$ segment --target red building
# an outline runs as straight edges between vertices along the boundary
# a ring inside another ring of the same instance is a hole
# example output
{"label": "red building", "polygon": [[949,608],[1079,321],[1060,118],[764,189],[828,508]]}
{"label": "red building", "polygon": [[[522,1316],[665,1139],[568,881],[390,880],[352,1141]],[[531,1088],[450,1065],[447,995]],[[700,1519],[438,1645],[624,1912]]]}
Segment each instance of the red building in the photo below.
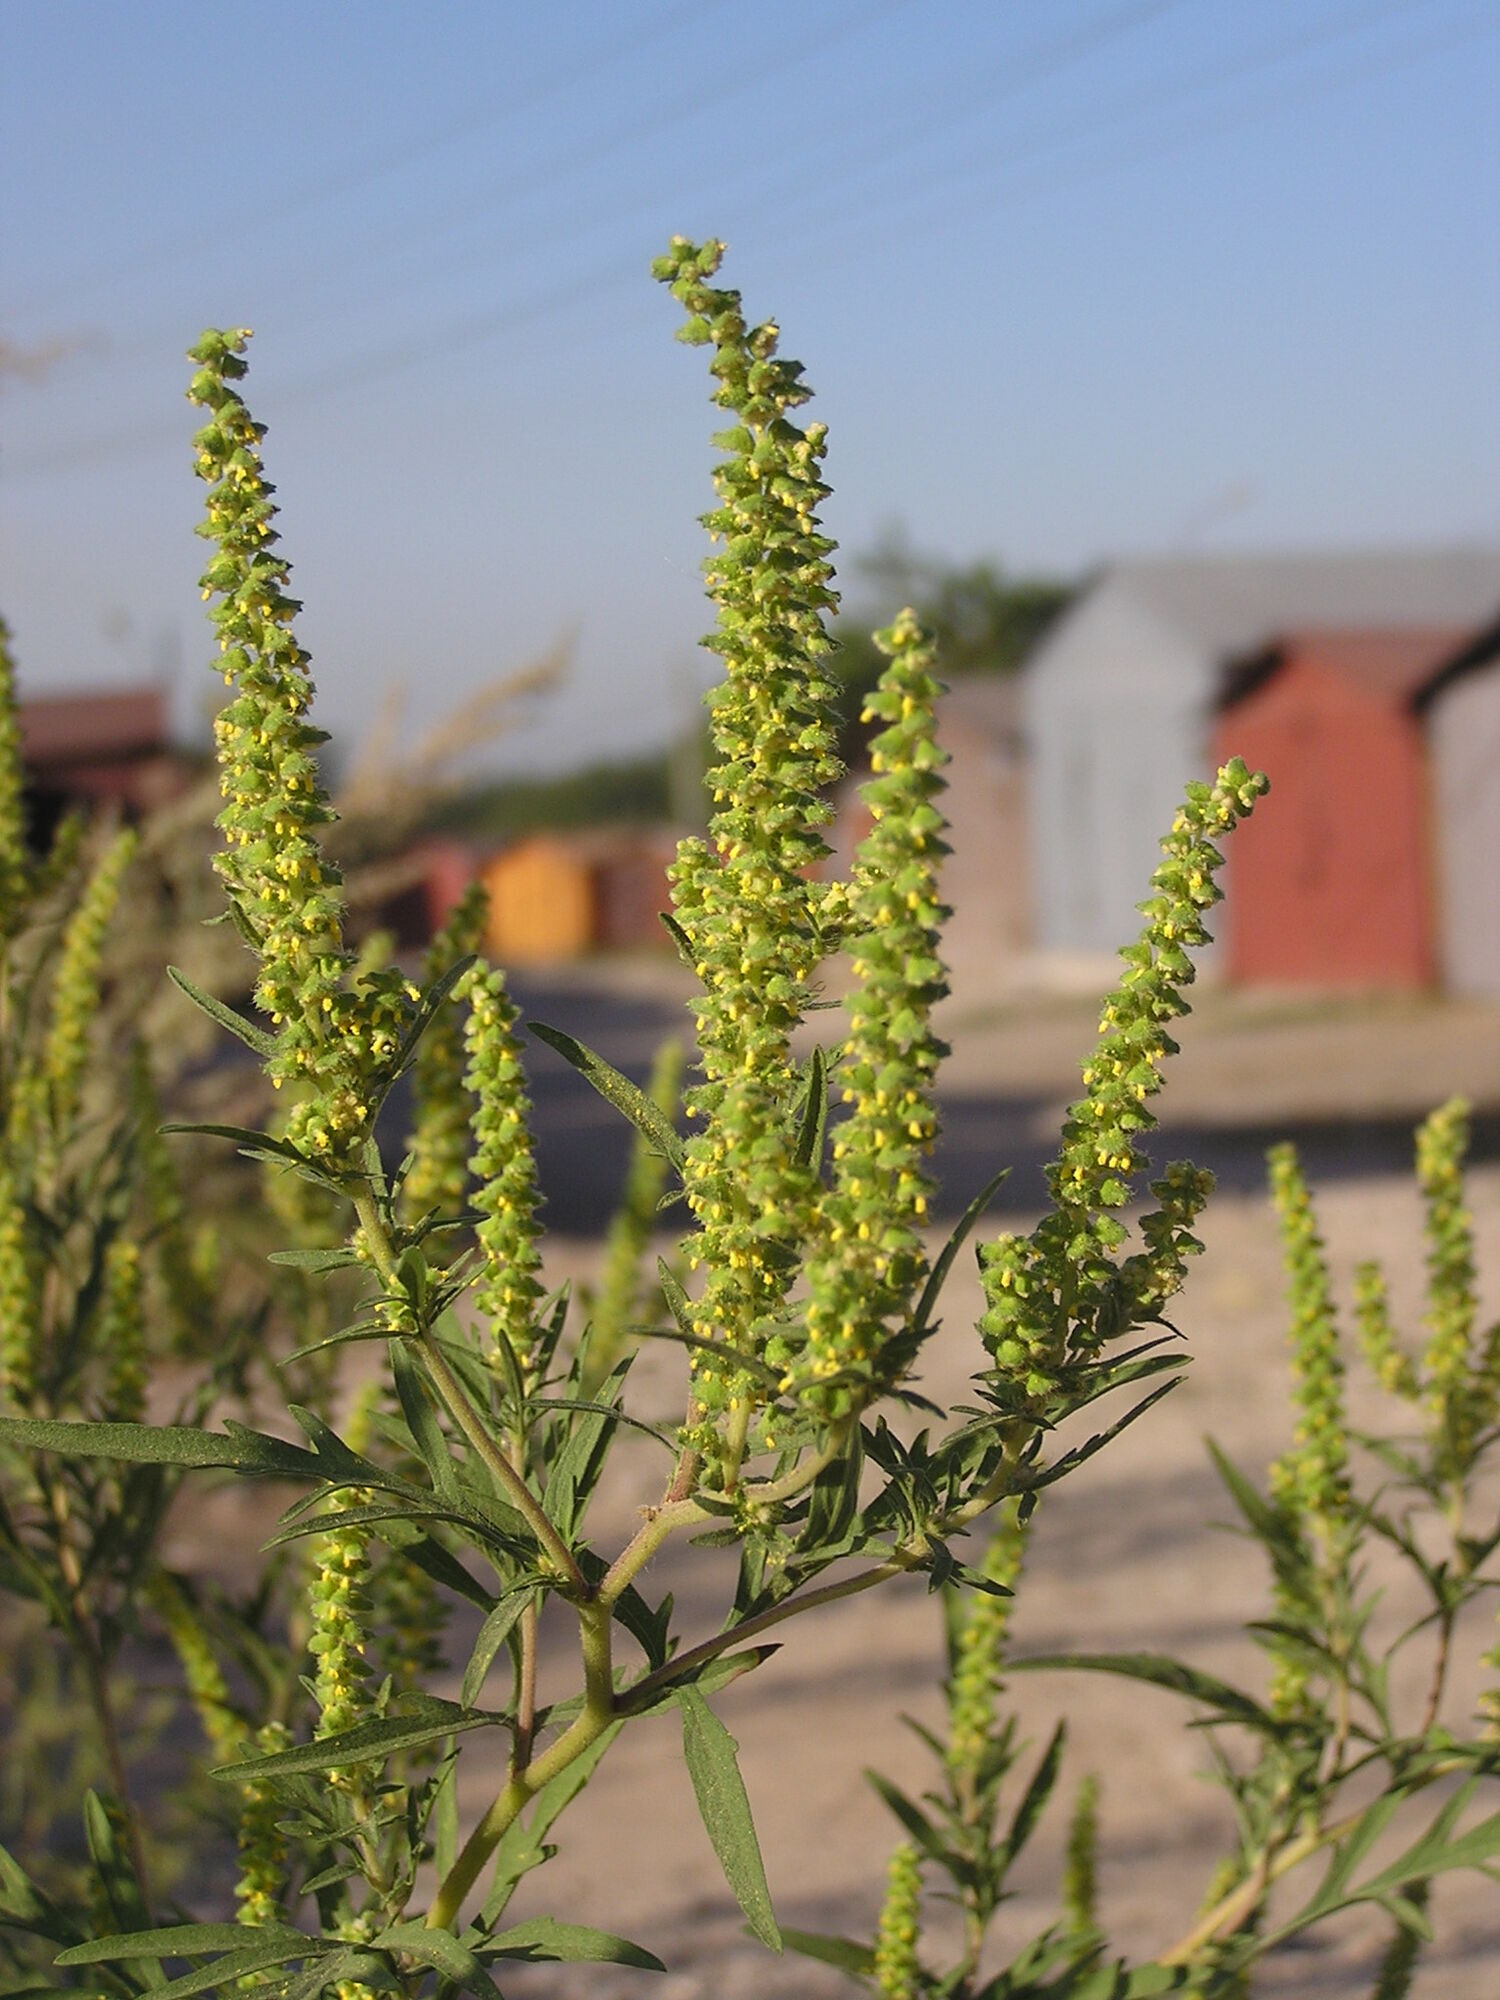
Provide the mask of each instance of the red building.
{"label": "red building", "polygon": [[1337,987],[1419,987],[1432,984],[1437,972],[1435,871],[1425,739],[1415,699],[1463,635],[1450,629],[1398,628],[1372,631],[1326,630],[1290,635],[1231,672],[1213,733],[1216,764],[1236,753],[1271,778],[1271,795],[1231,841],[1226,878],[1228,970],[1235,980]]}

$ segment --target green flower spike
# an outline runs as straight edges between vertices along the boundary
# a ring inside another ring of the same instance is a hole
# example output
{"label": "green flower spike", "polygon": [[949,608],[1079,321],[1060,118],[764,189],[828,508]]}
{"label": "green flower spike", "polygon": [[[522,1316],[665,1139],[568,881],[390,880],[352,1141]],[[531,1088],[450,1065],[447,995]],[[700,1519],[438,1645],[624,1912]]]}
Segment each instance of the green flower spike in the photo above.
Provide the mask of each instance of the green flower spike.
{"label": "green flower spike", "polygon": [[905,1841],[895,1848],[889,1865],[885,1895],[876,1932],[874,1959],[875,1988],[884,2000],[917,2000],[922,1988],[918,1955],[922,1893],[921,1867],[916,1847]]}
{"label": "green flower spike", "polygon": [[46,1085],[53,1133],[61,1141],[78,1109],[90,1056],[92,1031],[100,1006],[103,951],[109,924],[120,898],[123,877],[137,845],[134,831],[126,828],[116,835],[101,856],[65,926],[52,994],[50,1018],[42,1056],[42,1074]]}
{"label": "green flower spike", "polygon": [[1097,1891],[1100,1783],[1096,1775],[1089,1773],[1079,1783],[1070,1817],[1064,1857],[1062,1900],[1069,1928],[1075,1935],[1087,1935],[1097,1931]]}
{"label": "green flower spike", "polygon": [[1418,1371],[1410,1356],[1404,1351],[1390,1317],[1387,1284],[1379,1264],[1372,1260],[1357,1265],[1354,1278],[1354,1313],[1361,1347],[1372,1373],[1387,1392],[1416,1403],[1422,1393]]}
{"label": "green flower spike", "polygon": [[[640,1131],[634,1134],[622,1201],[606,1235],[599,1286],[590,1311],[590,1334],[584,1394],[593,1394],[619,1360],[627,1340],[627,1329],[642,1316],[644,1291],[642,1268],[658,1219],[660,1202],[666,1188],[668,1163]],[[656,1053],[646,1093],[667,1119],[675,1123],[679,1109],[684,1058],[681,1043],[675,1039],[664,1042]]]}
{"label": "green flower spike", "polygon": [[219,597],[213,612],[224,680],[235,692],[214,723],[224,807],[217,820],[226,844],[216,861],[238,922],[261,962],[254,997],[279,1034],[266,1068],[275,1086],[294,1085],[299,1099],[286,1122],[286,1135],[304,1154],[338,1172],[353,1167],[366,1138],[370,1102],[409,1024],[415,993],[394,970],[374,971],[349,984],[340,877],[320,852],[320,831],[334,816],[319,777],[315,752],[324,735],[306,720],[315,690],[292,624],[299,605],[286,591],[290,565],[275,552],[274,509],[258,449],[265,430],[252,419],[235,385],[244,378],[247,330],[207,333],[189,355],[198,365],[188,396],[211,414],[195,438],[198,474],[209,484],[207,515],[197,530],[216,546],[201,579],[204,598]]}
{"label": "green flower spike", "polygon": [[163,1624],[183,1670],[187,1691],[216,1763],[227,1765],[246,1755],[246,1729],[231,1700],[228,1687],[197,1610],[175,1578],[159,1570],[148,1585],[149,1600]]}
{"label": "green flower spike", "polygon": [[[947,1754],[948,1768],[958,1782],[978,1769],[994,1727],[997,1699],[1003,1685],[1003,1669],[1013,1603],[1012,1596],[977,1590],[969,1595],[954,1645],[952,1674],[948,1689],[949,1724]],[[982,1564],[982,1575],[1012,1593],[1020,1577],[1029,1530],[1017,1517],[1016,1502],[1007,1501],[997,1511],[994,1531]]]}
{"label": "green flower spike", "polygon": [[[435,1211],[446,1220],[462,1212],[468,1185],[468,1161],[472,1104],[463,1086],[464,1050],[462,1019],[457,1001],[451,999],[423,1035],[413,1073],[414,1129],[408,1146],[413,1158],[402,1187],[402,1213],[412,1223]],[[472,883],[432,942],[424,962],[422,983],[425,989],[469,955],[478,953],[484,940],[489,897],[482,884]]]}
{"label": "green flower spike", "polygon": [[144,1415],[148,1372],[143,1311],[143,1278],[140,1248],[126,1237],[116,1235],[106,1250],[98,1338],[107,1373],[104,1408],[111,1421],[139,1422]]}
{"label": "green flower spike", "polygon": [[794,1244],[812,1199],[812,1176],[796,1162],[791,1106],[795,1085],[789,1042],[828,944],[821,918],[824,895],[806,876],[828,851],[820,832],[832,813],[821,793],[838,774],[825,616],[834,606],[829,540],[817,527],[826,427],[799,428],[787,414],[810,398],[798,364],[778,358],[775,324],[748,325],[737,292],[712,286],[724,246],[676,239],[653,270],[689,315],[678,338],[713,348],[714,399],[735,421],[714,440],[727,454],[714,473],[720,505],[702,518],[719,547],[704,565],[718,626],[705,642],[725,663],[725,679],[710,698],[717,762],[709,778],[713,804],[709,842],[683,842],[674,869],[674,906],[706,992],[695,1005],[703,1081],[687,1094],[688,1114],[703,1125],[687,1145],[686,1196],[699,1230],[687,1247],[688,1262],[708,1274],[693,1314],[696,1333],[722,1351],[694,1351],[695,1392],[707,1420],[699,1443],[712,1454],[718,1417],[743,1431],[754,1391],[729,1354],[757,1352],[792,1280]]}
{"label": "green flower spike", "polygon": [[[315,1659],[314,1696],[319,1710],[316,1737],[330,1736],[353,1727],[371,1713],[371,1696],[367,1685],[370,1669],[366,1659],[368,1604],[366,1585],[369,1567],[367,1536],[357,1528],[335,1528],[316,1539],[313,1572],[308,1590],[313,1631],[308,1646]],[[355,1789],[356,1773],[346,1770],[335,1775],[335,1782]]]}
{"label": "green flower spike", "polygon": [[31,867],[25,836],[24,773],[16,701],[14,664],[8,624],[0,618],[0,941],[14,937],[28,910]]}
{"label": "green flower spike", "polygon": [[[272,1781],[250,1779],[241,1786],[237,1839],[239,1878],[235,1889],[237,1922],[251,1927],[282,1921],[287,1869],[286,1837],[279,1824],[286,1817],[286,1803]],[[291,1747],[291,1735],[281,1722],[269,1722],[256,1733],[253,1746],[256,1755],[271,1755]]]}
{"label": "green flower spike", "polygon": [[34,1237],[16,1182],[8,1166],[0,1163],[0,1398],[19,1408],[28,1408],[35,1390],[40,1292]]}
{"label": "green flower spike", "polygon": [[1268,783],[1237,758],[1221,769],[1214,784],[1192,783],[1163,844],[1163,861],[1152,877],[1155,894],[1140,906],[1147,920],[1139,939],[1121,951],[1127,970],[1101,1013],[1099,1041],[1082,1073],[1087,1094],[1068,1109],[1060,1155],[1047,1172],[1053,1207],[1027,1238],[1008,1234],[980,1251],[987,1308],[979,1327],[995,1363],[996,1386],[1006,1386],[1019,1412],[1039,1413],[1057,1389],[1072,1358],[1091,1354],[1141,1306],[1156,1311],[1179,1283],[1182,1259],[1199,1247],[1189,1231],[1212,1182],[1193,1168],[1174,1166],[1153,1187],[1161,1208],[1141,1225],[1147,1249],[1118,1268],[1112,1260],[1126,1233],[1117,1213],[1130,1199],[1132,1179],[1145,1164],[1139,1141],[1156,1123],[1146,1101],[1161,1089],[1161,1065],[1177,1048],[1166,1024],[1190,1010],[1184,992],[1196,976],[1188,951],[1209,941],[1203,915],[1223,896],[1214,878],[1224,859],[1213,843],[1250,812]]}
{"label": "green flower spike", "polygon": [[472,1202],[481,1217],[476,1232],[483,1261],[474,1299],[491,1324],[489,1361],[499,1367],[506,1347],[524,1376],[533,1344],[534,1308],[542,1290],[535,1275],[540,1265],[536,1219],[539,1197],[528,1122],[530,1107],[513,1027],[517,1017],[500,971],[476,968],[465,983],[470,1009],[465,1031],[468,1066],[464,1081],[475,1101],[471,1171],[479,1186]]}
{"label": "green flower spike", "polygon": [[[877,1382],[890,1318],[906,1313],[926,1267],[921,1234],[933,1185],[923,1169],[938,1129],[931,1092],[945,1047],[931,1032],[930,1011],[948,989],[938,951],[944,909],[936,887],[946,825],[936,804],[945,756],[935,741],[933,642],[907,610],[876,641],[891,659],[862,719],[886,724],[871,746],[872,779],[860,789],[872,824],[857,853],[845,917],[857,984],[849,1003],[849,1031],[834,1079],[849,1116],[834,1131],[832,1183],[818,1215],[820,1251],[809,1274],[805,1350],[789,1369],[787,1387],[805,1383],[829,1415],[843,1415],[863,1397],[849,1376]],[[765,1356],[774,1367],[782,1364],[781,1343],[771,1342]]]}
{"label": "green flower spike", "polygon": [[1465,1205],[1464,1167],[1469,1135],[1469,1105],[1456,1097],[1432,1112],[1416,1134],[1416,1172],[1425,1207],[1427,1295],[1425,1370],[1427,1397],[1438,1428],[1442,1455],[1456,1475],[1469,1460],[1477,1433],[1494,1414],[1493,1390],[1487,1390],[1472,1350],[1477,1310],[1476,1276],[1472,1224]]}
{"label": "green flower spike", "polygon": [[1271,1467],[1271,1493],[1291,1519],[1308,1523],[1326,1546],[1349,1515],[1351,1497],[1348,1467],[1348,1439],[1343,1397],[1343,1377],[1331,1284],[1306,1182],[1293,1146],[1282,1143],[1268,1154],[1273,1203],[1279,1220],[1291,1313],[1290,1338],[1295,1401],[1298,1413],[1291,1449]]}

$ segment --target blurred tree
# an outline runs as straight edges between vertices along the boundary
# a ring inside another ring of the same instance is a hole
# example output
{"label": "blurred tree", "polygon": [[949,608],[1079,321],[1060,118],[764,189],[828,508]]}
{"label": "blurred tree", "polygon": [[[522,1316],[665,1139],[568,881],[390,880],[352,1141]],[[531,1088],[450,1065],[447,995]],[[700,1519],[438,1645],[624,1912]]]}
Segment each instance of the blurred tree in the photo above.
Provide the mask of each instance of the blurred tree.
{"label": "blurred tree", "polygon": [[864,582],[853,608],[844,610],[833,629],[838,648],[832,661],[843,689],[839,700],[847,757],[853,748],[863,698],[878,680],[884,661],[871,636],[871,628],[886,624],[902,606],[911,605],[937,638],[940,669],[945,680],[976,673],[1008,673],[1015,670],[1076,592],[1077,583],[1045,575],[1012,576],[996,561],[984,557],[961,565],[916,553],[899,528],[887,532],[872,552],[854,565]]}

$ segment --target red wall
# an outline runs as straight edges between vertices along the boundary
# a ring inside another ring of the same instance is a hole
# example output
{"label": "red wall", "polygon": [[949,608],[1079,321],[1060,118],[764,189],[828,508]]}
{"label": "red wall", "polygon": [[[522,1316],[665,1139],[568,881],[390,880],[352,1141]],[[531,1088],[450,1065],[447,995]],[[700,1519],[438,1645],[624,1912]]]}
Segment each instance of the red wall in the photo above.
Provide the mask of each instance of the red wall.
{"label": "red wall", "polygon": [[1236,753],[1271,778],[1271,793],[1228,841],[1224,919],[1230,975],[1238,980],[1323,985],[1417,987],[1434,980],[1433,901],[1424,742],[1406,703],[1361,686],[1350,677],[1293,654],[1262,683],[1223,712],[1215,731],[1216,762]]}

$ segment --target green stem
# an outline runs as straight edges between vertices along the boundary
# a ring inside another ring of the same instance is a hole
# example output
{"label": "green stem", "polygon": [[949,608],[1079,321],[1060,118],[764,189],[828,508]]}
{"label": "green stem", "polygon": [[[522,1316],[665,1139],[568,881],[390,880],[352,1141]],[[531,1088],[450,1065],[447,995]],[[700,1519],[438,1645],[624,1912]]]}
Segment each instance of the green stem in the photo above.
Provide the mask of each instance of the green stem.
{"label": "green stem", "polygon": [[[430,1329],[424,1329],[414,1337],[432,1383],[472,1449],[523,1518],[554,1567],[568,1595],[580,1600],[588,1596],[588,1586],[576,1559],[496,1439],[492,1435],[469,1400]],[[397,1289],[397,1262],[374,1194],[367,1184],[352,1191],[353,1204],[376,1270],[389,1290]]]}
{"label": "green stem", "polygon": [[427,1929],[448,1929],[456,1923],[464,1901],[487,1860],[530,1799],[596,1742],[614,1720],[610,1613],[607,1606],[592,1602],[578,1607],[585,1679],[584,1705],[580,1714],[564,1733],[522,1771],[514,1773],[482,1817],[438,1891],[426,1917]]}

